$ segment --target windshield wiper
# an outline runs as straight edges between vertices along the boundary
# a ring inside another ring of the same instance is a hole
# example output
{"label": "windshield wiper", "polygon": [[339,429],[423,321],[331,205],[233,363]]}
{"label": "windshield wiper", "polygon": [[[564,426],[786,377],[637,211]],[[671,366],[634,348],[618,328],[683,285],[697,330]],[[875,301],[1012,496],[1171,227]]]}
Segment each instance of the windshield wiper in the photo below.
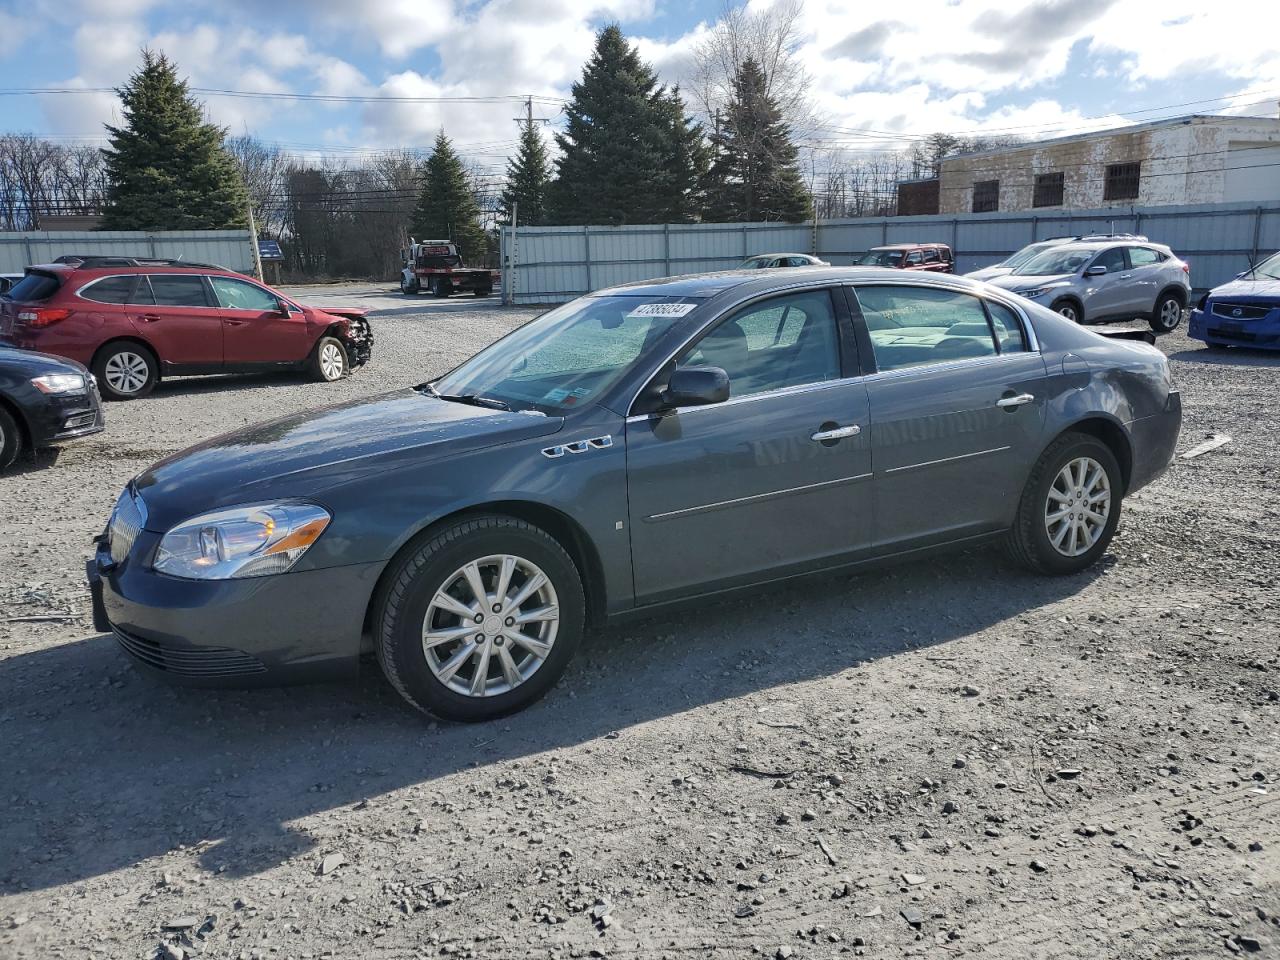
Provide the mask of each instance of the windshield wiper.
{"label": "windshield wiper", "polygon": [[434,398],[480,407],[508,411],[512,410],[510,405],[501,400],[475,394],[449,395],[439,393],[431,383],[420,384],[418,388]]}

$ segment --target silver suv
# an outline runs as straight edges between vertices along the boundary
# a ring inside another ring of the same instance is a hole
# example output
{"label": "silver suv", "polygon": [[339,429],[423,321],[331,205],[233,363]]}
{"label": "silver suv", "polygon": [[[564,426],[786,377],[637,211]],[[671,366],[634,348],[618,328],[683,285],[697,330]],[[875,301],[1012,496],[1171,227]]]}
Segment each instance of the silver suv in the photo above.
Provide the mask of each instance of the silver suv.
{"label": "silver suv", "polygon": [[1079,323],[1102,323],[1144,317],[1158,334],[1174,330],[1180,322],[1190,294],[1189,266],[1178,258],[1169,247],[1151,242],[1081,241],[1054,246],[1032,258],[1010,274],[993,279],[989,282],[1040,303]]}

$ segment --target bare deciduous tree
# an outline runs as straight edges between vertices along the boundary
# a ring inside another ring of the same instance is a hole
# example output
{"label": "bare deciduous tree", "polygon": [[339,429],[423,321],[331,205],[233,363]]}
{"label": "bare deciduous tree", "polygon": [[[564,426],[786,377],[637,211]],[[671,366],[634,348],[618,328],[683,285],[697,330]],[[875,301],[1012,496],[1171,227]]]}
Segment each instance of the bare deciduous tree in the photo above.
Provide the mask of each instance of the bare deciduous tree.
{"label": "bare deciduous tree", "polygon": [[58,215],[83,215],[97,212],[105,192],[105,166],[100,149],[89,145],[65,146],[27,134],[0,135],[0,228],[11,231],[40,229],[42,219]]}

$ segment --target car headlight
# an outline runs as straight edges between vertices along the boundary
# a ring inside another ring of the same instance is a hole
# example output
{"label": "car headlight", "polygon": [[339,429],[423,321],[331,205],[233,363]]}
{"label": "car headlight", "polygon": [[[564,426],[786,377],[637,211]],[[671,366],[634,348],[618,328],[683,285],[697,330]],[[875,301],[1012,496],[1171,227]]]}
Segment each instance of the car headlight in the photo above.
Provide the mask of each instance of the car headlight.
{"label": "car headlight", "polygon": [[156,571],[187,579],[215,580],[253,577],[282,573],[290,569],[324,531],[331,518],[330,513],[318,505],[306,503],[263,503],[210,512],[184,521],[164,535],[158,548],[153,566]]}
{"label": "car headlight", "polygon": [[1029,299],[1034,299],[1045,295],[1050,292],[1051,287],[1047,287],[1034,288],[1029,290],[1021,291],[1020,295]]}
{"label": "car headlight", "polygon": [[86,378],[79,374],[51,374],[31,379],[31,384],[39,391],[46,394],[81,393],[86,391]]}

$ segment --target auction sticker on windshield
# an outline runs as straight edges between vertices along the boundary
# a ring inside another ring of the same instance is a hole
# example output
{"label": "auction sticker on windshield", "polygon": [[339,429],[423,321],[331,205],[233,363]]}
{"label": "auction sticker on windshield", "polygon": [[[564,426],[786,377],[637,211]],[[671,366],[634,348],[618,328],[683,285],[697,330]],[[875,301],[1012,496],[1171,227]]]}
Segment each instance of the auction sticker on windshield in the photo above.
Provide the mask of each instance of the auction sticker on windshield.
{"label": "auction sticker on windshield", "polygon": [[628,318],[656,317],[671,318],[681,318],[697,308],[698,303],[646,303],[637,307],[627,314]]}

